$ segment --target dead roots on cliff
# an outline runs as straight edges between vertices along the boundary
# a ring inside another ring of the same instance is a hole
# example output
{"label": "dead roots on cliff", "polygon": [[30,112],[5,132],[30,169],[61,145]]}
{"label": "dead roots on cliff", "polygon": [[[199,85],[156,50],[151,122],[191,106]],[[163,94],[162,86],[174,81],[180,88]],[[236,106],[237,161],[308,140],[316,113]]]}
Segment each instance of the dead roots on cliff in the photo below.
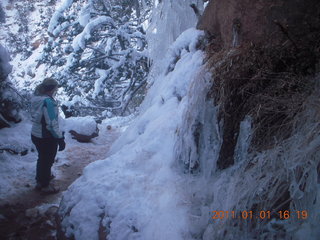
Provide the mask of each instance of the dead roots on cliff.
{"label": "dead roots on cliff", "polygon": [[213,73],[214,79],[213,86],[209,94],[220,107],[220,118],[229,121],[233,134],[237,134],[239,129],[238,125],[246,115],[250,115],[253,120],[253,145],[259,149],[269,148],[276,142],[285,139],[290,136],[293,125],[294,116],[301,111],[303,103],[311,91],[313,82],[306,76],[315,73],[316,58],[313,53],[306,50],[299,52],[293,48],[288,48],[280,46],[271,48],[263,47],[250,46],[248,47],[239,48],[226,52],[219,52],[212,55],[209,60],[209,65]]}

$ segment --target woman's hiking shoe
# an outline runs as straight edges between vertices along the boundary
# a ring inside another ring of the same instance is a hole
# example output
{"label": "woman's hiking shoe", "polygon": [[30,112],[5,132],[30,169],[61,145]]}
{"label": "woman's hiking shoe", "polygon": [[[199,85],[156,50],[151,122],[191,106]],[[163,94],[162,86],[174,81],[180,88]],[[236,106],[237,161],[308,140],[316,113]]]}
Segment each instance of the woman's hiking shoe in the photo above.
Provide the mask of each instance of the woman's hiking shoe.
{"label": "woman's hiking shoe", "polygon": [[35,187],[35,190],[40,191],[42,187],[43,186],[39,183],[37,183]]}
{"label": "woman's hiking shoe", "polygon": [[40,190],[41,193],[48,194],[54,194],[59,192],[60,190],[60,188],[51,184],[47,185],[49,186],[44,187],[43,186]]}
{"label": "woman's hiking shoe", "polygon": [[52,185],[54,184],[49,184],[48,186],[44,187],[39,183],[37,183],[35,187],[35,190],[42,192],[40,193],[49,194],[54,194],[59,192],[60,191],[59,187]]}

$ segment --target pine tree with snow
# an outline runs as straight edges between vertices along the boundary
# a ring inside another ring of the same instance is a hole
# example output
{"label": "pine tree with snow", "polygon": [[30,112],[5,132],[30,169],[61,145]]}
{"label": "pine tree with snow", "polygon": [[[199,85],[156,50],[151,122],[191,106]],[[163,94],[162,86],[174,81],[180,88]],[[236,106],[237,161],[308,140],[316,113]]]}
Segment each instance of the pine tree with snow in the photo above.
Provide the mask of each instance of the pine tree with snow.
{"label": "pine tree with snow", "polygon": [[148,59],[146,52],[147,45],[143,25],[150,13],[151,1],[142,0],[128,1],[105,1],[99,0],[77,1],[65,0],[53,15],[49,23],[48,32],[51,37],[46,46],[40,62],[60,67],[61,71],[57,71],[55,76],[63,86],[72,104],[67,103],[68,106],[73,105],[73,107],[81,109],[82,114],[87,114],[89,110],[99,115],[104,109],[118,115],[129,113],[137,107],[142,100],[149,70]]}
{"label": "pine tree with snow", "polygon": [[20,120],[19,112],[21,105],[19,101],[19,98],[15,89],[12,85],[8,80],[7,77],[10,73],[13,67],[9,64],[10,58],[8,51],[0,44],[0,104],[1,102],[0,109],[0,128],[7,127],[11,126],[10,122],[19,122]]}
{"label": "pine tree with snow", "polygon": [[5,13],[1,4],[0,2],[0,23],[5,23]]}

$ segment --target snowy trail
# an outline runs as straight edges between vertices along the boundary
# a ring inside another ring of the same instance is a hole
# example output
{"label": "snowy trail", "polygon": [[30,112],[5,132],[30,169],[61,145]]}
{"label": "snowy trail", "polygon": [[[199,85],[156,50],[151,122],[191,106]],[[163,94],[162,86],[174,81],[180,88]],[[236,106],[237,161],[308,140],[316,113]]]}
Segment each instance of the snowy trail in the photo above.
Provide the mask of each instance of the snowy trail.
{"label": "snowy trail", "polygon": [[108,130],[104,129],[100,131],[100,135],[90,143],[79,143],[72,139],[67,137],[67,147],[65,151],[58,154],[53,169],[56,178],[52,181],[60,187],[60,193],[52,195],[43,195],[33,189],[33,184],[27,183],[22,179],[17,179],[18,183],[27,187],[26,191],[17,192],[5,199],[5,204],[0,204],[0,239],[55,239],[55,230],[56,226],[55,219],[55,213],[64,191],[82,174],[82,170],[90,163],[107,157],[111,145],[118,137],[120,133],[119,129],[114,129]]}

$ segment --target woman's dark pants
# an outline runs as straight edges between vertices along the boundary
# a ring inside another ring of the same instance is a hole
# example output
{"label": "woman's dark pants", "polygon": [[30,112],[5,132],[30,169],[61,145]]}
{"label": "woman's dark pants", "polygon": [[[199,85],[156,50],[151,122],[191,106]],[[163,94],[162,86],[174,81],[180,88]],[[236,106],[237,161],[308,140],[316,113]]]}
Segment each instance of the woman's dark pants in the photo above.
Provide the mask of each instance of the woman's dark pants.
{"label": "woman's dark pants", "polygon": [[54,138],[38,138],[32,135],[31,136],[32,141],[34,144],[38,152],[38,157],[36,171],[36,177],[37,183],[38,183],[43,187],[44,187],[48,186],[50,181],[51,175],[51,168],[54,162],[55,157],[57,153],[57,148],[58,144],[56,139]]}

